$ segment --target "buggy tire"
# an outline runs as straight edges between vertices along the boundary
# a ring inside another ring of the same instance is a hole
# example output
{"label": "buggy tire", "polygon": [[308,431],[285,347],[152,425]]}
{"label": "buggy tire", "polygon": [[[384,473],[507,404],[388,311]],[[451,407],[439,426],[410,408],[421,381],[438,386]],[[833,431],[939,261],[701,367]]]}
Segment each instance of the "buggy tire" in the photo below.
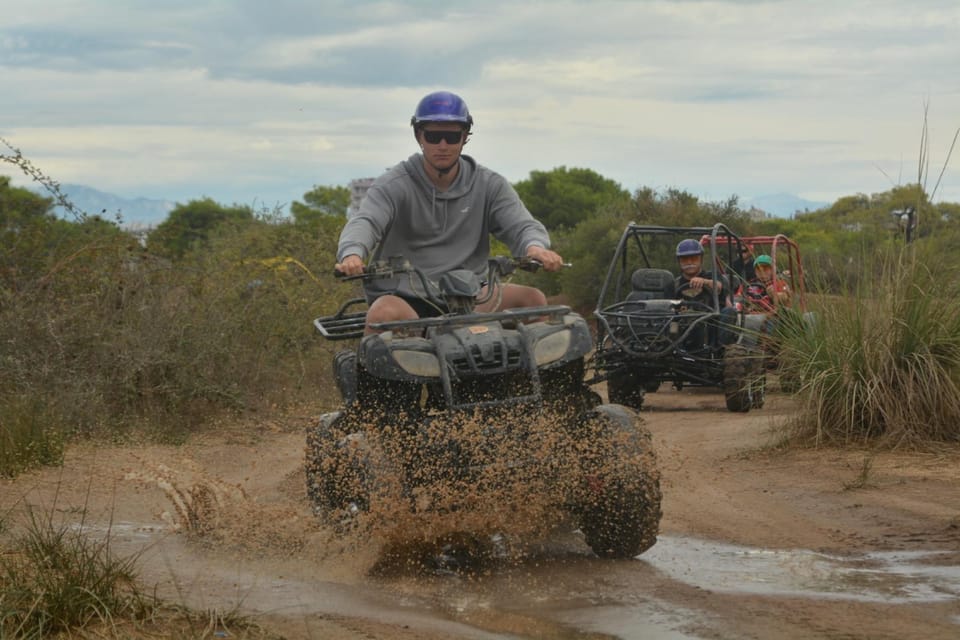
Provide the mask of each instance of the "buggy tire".
{"label": "buggy tire", "polygon": [[762,365],[754,371],[755,377],[751,385],[752,405],[752,409],[760,409],[765,405],[766,387],[766,375],[765,367]]}
{"label": "buggy tire", "polygon": [[620,370],[616,370],[610,373],[607,383],[608,398],[611,403],[623,405],[639,411],[642,407],[645,392],[644,387],[640,380],[632,373]]}
{"label": "buggy tire", "polygon": [[592,438],[591,455],[584,456],[585,463],[581,470],[584,475],[577,499],[578,523],[588,546],[601,558],[628,558],[641,554],[656,543],[661,515],[661,493],[657,463],[652,447],[651,433],[642,426],[640,417],[627,407],[613,405],[602,405],[583,416],[582,432]]}
{"label": "buggy tire", "polygon": [[727,409],[732,412],[747,412],[752,408],[759,408],[763,406],[765,398],[765,372],[762,353],[740,344],[731,344],[726,347],[724,356],[723,385]]}

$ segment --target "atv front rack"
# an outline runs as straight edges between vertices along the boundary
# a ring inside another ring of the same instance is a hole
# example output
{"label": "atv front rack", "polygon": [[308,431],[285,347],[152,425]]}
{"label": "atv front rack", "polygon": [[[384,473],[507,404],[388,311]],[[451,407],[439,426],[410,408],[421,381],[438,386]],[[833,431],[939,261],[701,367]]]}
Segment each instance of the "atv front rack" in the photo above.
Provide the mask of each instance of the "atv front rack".
{"label": "atv front rack", "polygon": [[366,310],[360,311],[349,311],[350,308],[359,305],[366,305],[366,298],[359,297],[348,300],[332,315],[319,317],[314,320],[314,325],[327,340],[338,340],[357,339],[363,337],[366,324]]}
{"label": "atv front rack", "polygon": [[[517,308],[494,312],[444,315],[443,316],[376,323],[371,324],[371,328],[380,331],[403,329],[414,330],[442,326],[459,326],[494,321],[511,323],[544,316],[556,321],[571,311],[570,307],[565,305],[553,305],[551,306]],[[358,339],[363,337],[366,325],[366,311],[349,311],[350,307],[367,304],[365,298],[354,298],[345,302],[334,314],[317,318],[312,323],[327,340],[339,340]]]}
{"label": "atv front rack", "polygon": [[551,305],[553,306],[513,308],[501,311],[473,313],[467,314],[451,314],[427,318],[412,319],[378,323],[372,323],[370,327],[377,330],[386,331],[401,329],[424,329],[430,327],[453,326],[460,326],[490,322],[501,322],[509,324],[533,318],[545,316],[552,320],[556,320],[571,312],[571,307],[564,305]]}

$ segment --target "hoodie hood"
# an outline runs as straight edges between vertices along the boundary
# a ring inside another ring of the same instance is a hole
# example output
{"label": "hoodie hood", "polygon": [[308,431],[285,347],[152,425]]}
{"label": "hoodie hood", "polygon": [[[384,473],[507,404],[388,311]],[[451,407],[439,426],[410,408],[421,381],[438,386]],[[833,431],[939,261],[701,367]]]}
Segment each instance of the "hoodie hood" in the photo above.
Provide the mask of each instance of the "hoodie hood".
{"label": "hoodie hood", "polygon": [[457,177],[447,190],[442,192],[438,191],[427,175],[424,166],[424,158],[422,154],[418,153],[412,155],[402,163],[407,173],[415,178],[416,183],[436,200],[449,200],[459,198],[470,192],[477,178],[477,163],[472,157],[461,154],[458,160],[459,166]]}

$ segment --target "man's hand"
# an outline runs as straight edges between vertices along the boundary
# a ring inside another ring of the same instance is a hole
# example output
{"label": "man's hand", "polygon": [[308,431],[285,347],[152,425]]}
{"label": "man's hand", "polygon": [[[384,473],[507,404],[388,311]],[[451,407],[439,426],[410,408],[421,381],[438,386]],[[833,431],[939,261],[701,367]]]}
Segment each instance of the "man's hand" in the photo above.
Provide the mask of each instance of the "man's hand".
{"label": "man's hand", "polygon": [[545,248],[537,246],[529,246],[526,252],[526,257],[539,261],[547,271],[559,271],[564,265],[562,257],[557,253]]}
{"label": "man's hand", "polygon": [[359,255],[351,254],[343,258],[342,262],[335,264],[335,270],[349,276],[354,276],[362,274],[364,269],[364,264],[362,259]]}
{"label": "man's hand", "polygon": [[[690,288],[696,291],[702,290],[703,288],[712,289],[713,285],[713,279],[697,276],[690,279],[689,284]],[[722,285],[718,280],[717,285],[718,291],[722,289]]]}

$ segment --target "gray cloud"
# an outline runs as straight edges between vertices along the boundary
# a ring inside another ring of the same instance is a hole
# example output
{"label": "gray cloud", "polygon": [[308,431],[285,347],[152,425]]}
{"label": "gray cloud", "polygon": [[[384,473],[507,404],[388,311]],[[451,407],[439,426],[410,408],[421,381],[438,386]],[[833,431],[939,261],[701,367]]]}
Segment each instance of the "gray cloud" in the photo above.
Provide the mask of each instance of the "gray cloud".
{"label": "gray cloud", "polygon": [[[223,200],[290,200],[316,184],[345,184],[351,177],[374,175],[412,151],[406,120],[420,94],[443,87],[463,92],[479,123],[470,151],[512,180],[558,165],[587,166],[632,188],[643,184],[711,189],[753,195],[764,190],[819,194],[879,190],[887,186],[877,164],[895,176],[904,156],[915,154],[923,103],[930,99],[934,142],[952,135],[956,123],[942,121],[960,112],[960,87],[954,67],[960,56],[960,9],[953,0],[879,1],[555,2],[252,2],[40,0],[6,9],[0,28],[0,65],[5,91],[0,132],[66,180],[175,199],[200,191]],[[960,182],[950,171],[944,182]]]}

